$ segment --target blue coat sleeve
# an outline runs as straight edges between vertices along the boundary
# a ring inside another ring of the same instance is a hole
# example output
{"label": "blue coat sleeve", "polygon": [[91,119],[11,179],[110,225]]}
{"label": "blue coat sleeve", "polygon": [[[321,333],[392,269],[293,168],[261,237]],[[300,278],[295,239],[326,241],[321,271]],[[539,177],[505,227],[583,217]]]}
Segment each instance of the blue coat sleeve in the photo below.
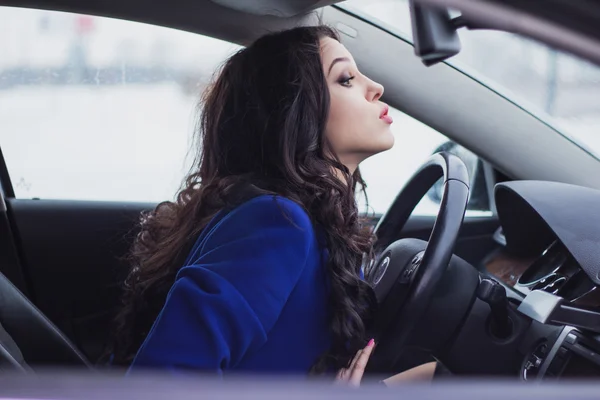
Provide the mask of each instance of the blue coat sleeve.
{"label": "blue coat sleeve", "polygon": [[189,265],[182,268],[152,329],[138,352],[130,370],[140,367],[200,370],[221,373],[223,369],[234,368],[246,355],[259,350],[266,340],[304,268],[311,248],[314,244],[314,231],[310,219],[300,206],[286,199],[270,196],[261,196],[246,203],[234,210],[215,226]]}

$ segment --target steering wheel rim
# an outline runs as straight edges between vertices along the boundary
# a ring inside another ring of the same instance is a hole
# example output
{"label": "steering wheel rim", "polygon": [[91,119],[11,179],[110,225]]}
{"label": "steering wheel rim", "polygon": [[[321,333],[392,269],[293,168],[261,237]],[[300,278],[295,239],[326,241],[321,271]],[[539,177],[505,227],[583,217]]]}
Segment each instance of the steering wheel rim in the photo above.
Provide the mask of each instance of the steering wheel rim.
{"label": "steering wheel rim", "polygon": [[[424,315],[429,303],[448,266],[466,211],[469,193],[469,181],[467,167],[457,156],[447,153],[438,153],[431,156],[411,178],[398,195],[392,205],[380,220],[375,230],[378,237],[376,252],[381,255],[368,275],[381,275],[374,287],[380,308],[374,322],[374,336],[378,339],[378,348],[371,358],[369,370],[383,372],[392,368],[419,319]],[[443,193],[439,211],[430,236],[424,250],[420,251],[409,239],[396,240],[418,203],[439,178],[443,178]],[[390,260],[391,254],[398,254],[399,251],[410,255],[408,263],[401,259],[398,266],[394,264],[395,260]],[[409,283],[403,294],[392,289],[397,289],[403,272]],[[394,338],[389,338],[391,331]]]}

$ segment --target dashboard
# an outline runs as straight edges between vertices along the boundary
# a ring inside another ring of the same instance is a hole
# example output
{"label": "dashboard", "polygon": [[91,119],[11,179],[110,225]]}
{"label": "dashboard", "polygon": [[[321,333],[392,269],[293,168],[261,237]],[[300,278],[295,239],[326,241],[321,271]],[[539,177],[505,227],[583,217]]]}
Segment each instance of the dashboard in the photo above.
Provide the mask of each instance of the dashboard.
{"label": "dashboard", "polygon": [[600,191],[561,183],[536,181],[514,181],[497,185],[495,191],[496,204],[501,227],[493,236],[499,247],[482,262],[487,272],[520,296],[515,308],[520,316],[530,317],[533,322],[523,340],[523,362],[520,369],[522,380],[568,379],[600,377]]}
{"label": "dashboard", "polygon": [[555,238],[537,257],[522,257],[511,255],[505,248],[501,247],[489,256],[484,262],[484,266],[487,271],[507,285],[525,296],[534,290],[542,290],[561,297],[575,305],[600,309],[600,291],[595,283],[589,278],[575,259],[562,242]]}

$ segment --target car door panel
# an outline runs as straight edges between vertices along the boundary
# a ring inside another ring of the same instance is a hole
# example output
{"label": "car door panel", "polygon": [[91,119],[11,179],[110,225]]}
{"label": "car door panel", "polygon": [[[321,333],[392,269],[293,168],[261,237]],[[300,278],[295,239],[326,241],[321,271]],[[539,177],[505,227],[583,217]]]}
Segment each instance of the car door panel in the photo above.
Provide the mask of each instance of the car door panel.
{"label": "car door panel", "polygon": [[28,200],[8,199],[7,204],[15,239],[21,250],[21,267],[26,278],[28,292],[32,301],[44,313],[93,361],[100,355],[108,335],[108,330],[115,308],[118,304],[121,285],[127,270],[126,255],[133,238],[135,225],[142,211],[152,208],[153,204],[137,203],[97,202],[49,200]]}

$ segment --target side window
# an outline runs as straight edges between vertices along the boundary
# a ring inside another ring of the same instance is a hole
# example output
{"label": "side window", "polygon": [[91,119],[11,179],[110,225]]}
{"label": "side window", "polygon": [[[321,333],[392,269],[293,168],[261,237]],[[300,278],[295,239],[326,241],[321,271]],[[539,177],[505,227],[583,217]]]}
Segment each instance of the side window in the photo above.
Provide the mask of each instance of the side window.
{"label": "side window", "polygon": [[[370,214],[383,214],[392,203],[396,196],[411,177],[426,160],[433,154],[442,151],[450,152],[460,157],[468,168],[471,184],[471,191],[466,216],[487,215],[491,214],[483,163],[476,155],[463,147],[451,141],[447,137],[413,118],[397,110],[390,108],[390,113],[395,120],[391,127],[396,139],[394,147],[390,150],[364,161],[361,165],[361,172],[367,184],[367,195]],[[433,186],[415,209],[413,215],[436,215],[439,209],[443,189],[441,179]],[[362,211],[366,205],[364,197],[360,197]]]}
{"label": "side window", "polygon": [[194,119],[198,95],[219,65],[239,47],[233,44],[187,32],[127,21],[67,13],[5,7],[0,7],[0,128],[0,142],[17,198],[69,199],[135,201],[159,201],[172,198],[185,172],[188,141],[194,128]]}
{"label": "side window", "polygon": [[[189,139],[194,128],[198,96],[221,63],[240,47],[230,43],[192,33],[128,21],[59,12],[5,7],[0,7],[0,123],[0,142],[17,198],[135,201],[156,202],[172,198],[187,170]],[[453,151],[465,160],[471,171],[482,177],[480,163],[474,155],[432,129],[396,110],[390,109],[395,121],[392,127],[398,140],[394,149],[366,161],[362,166],[371,210],[378,214],[384,213],[400,189],[430,154],[439,150]],[[438,184],[424,198],[414,213],[427,215],[438,212],[441,189]],[[490,210],[484,183],[483,188],[470,198],[469,210]]]}

